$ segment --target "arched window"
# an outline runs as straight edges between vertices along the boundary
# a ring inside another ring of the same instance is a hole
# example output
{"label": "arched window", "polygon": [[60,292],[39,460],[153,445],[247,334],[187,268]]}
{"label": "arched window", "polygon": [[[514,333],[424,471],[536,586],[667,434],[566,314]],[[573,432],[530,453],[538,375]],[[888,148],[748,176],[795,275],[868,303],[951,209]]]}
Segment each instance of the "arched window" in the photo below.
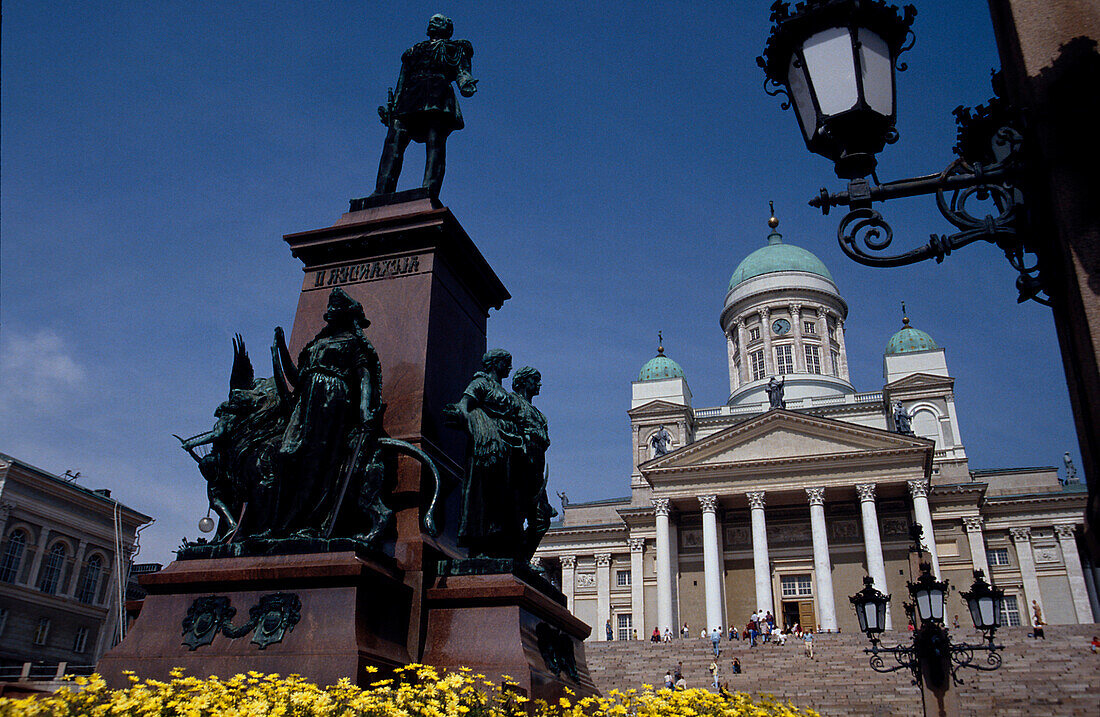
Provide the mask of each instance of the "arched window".
{"label": "arched window", "polygon": [[93,555],[87,562],[84,573],[77,596],[78,600],[83,603],[90,604],[94,601],[102,571],[102,560],[99,555]]}
{"label": "arched window", "polygon": [[15,581],[18,574],[20,565],[25,551],[26,541],[26,534],[21,530],[16,529],[10,534],[6,548],[0,561],[0,581],[11,583]]}
{"label": "arched window", "polygon": [[56,543],[50,551],[41,569],[38,585],[39,590],[48,594],[54,594],[60,577],[66,554],[65,546],[61,543]]}

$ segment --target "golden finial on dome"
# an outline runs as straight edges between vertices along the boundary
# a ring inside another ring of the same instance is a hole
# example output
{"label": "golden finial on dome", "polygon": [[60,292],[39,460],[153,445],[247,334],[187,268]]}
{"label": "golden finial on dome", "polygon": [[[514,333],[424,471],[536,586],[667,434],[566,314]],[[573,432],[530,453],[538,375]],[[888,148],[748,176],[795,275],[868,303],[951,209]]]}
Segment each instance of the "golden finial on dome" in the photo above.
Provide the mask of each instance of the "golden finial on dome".
{"label": "golden finial on dome", "polygon": [[903,329],[909,326],[910,321],[907,315],[907,311],[906,308],[904,300],[901,305],[903,316]]}
{"label": "golden finial on dome", "polygon": [[770,228],[774,230],[778,227],[779,221],[775,215],[774,208],[774,201],[769,201],[770,216],[767,223]]}
{"label": "golden finial on dome", "polygon": [[659,329],[658,336],[658,355],[663,355],[663,340],[662,333]]}

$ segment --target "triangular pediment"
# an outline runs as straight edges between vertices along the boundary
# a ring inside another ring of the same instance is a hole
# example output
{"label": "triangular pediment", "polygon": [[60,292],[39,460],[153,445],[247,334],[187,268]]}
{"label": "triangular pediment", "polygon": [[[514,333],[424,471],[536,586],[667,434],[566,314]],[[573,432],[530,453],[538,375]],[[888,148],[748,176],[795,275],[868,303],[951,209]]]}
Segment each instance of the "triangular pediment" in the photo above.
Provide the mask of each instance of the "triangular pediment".
{"label": "triangular pediment", "polygon": [[629,410],[628,415],[633,418],[643,417],[651,415],[666,415],[672,412],[683,412],[687,410],[686,406],[658,399],[656,399],[643,405]]}
{"label": "triangular pediment", "polygon": [[643,464],[639,468],[644,472],[753,464],[769,461],[807,459],[864,455],[882,452],[910,451],[931,452],[933,445],[931,441],[830,419],[777,409],[748,420]]}
{"label": "triangular pediment", "polygon": [[906,389],[917,389],[929,387],[936,387],[951,386],[954,382],[954,378],[923,373],[916,373],[904,377],[886,385],[883,390],[894,391]]}

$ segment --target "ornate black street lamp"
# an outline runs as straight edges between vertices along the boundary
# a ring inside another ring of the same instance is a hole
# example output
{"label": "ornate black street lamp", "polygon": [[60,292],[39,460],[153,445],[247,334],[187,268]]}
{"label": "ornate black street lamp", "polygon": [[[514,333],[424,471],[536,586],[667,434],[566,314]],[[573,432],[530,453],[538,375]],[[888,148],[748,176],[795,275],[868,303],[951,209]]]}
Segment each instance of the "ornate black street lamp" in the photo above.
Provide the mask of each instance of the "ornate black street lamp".
{"label": "ornate black street lamp", "polygon": [[[773,25],[762,56],[756,60],[766,73],[765,90],[769,95],[785,94],[784,110],[793,105],[808,149],[833,161],[837,177],[849,180],[847,191],[832,193],[825,189],[809,203],[827,214],[833,205],[850,208],[837,229],[841,249],[854,260],[868,266],[894,267],[932,258],[939,262],[953,250],[979,240],[997,244],[1020,275],[1017,281],[1020,301],[1031,299],[1047,304],[1037,261],[1024,256],[1038,251],[1019,231],[1024,206],[1018,187],[1023,178],[1020,124],[1015,112],[998,97],[975,110],[959,107],[954,111],[958,128],[955,160],[939,173],[884,183],[875,176],[876,156],[887,144],[897,141],[894,73],[907,68],[897,57],[912,47],[915,37],[910,29],[917,12],[910,4],[900,9],[882,0],[806,0],[795,5],[779,0],[770,8]],[[949,235],[932,235],[928,244],[898,255],[881,255],[893,240],[892,228],[873,206],[876,201],[934,193],[940,213],[959,230]],[[970,202],[992,202],[991,212],[982,216],[971,213]]]}
{"label": "ornate black street lamp", "polygon": [[[855,609],[861,631],[866,633],[872,644],[865,652],[871,655],[870,666],[876,671],[886,673],[908,668],[912,672],[914,683],[942,693],[950,687],[948,676],[955,685],[962,682],[957,673],[962,666],[988,672],[997,669],[1003,664],[999,652],[1003,647],[994,643],[994,634],[1000,623],[1000,614],[1004,592],[986,583],[981,570],[975,571],[975,580],[969,592],[961,593],[967,602],[976,628],[985,633],[985,644],[952,643],[947,629],[944,624],[945,600],[948,590],[948,581],[934,579],[928,562],[920,563],[920,575],[916,581],[908,583],[908,590],[913,601],[910,607],[914,617],[919,617],[920,626],[914,631],[912,645],[882,646],[880,636],[884,629],[886,606],[890,598],[874,588],[870,577],[864,578],[865,588],[849,598]],[[974,661],[975,652],[987,652],[985,665]],[[888,664],[883,658],[884,654],[892,656],[895,664]]]}

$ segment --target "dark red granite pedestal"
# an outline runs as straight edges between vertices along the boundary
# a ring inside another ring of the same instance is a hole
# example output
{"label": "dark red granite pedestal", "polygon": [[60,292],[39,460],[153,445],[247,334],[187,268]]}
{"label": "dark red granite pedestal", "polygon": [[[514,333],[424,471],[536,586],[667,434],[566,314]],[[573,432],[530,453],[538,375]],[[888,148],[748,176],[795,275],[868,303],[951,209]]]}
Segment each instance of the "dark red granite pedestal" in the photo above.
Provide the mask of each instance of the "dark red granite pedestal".
{"label": "dark red granite pedestal", "polygon": [[[413,591],[405,585],[397,569],[347,553],[176,561],[161,572],[141,577],[148,594],[137,619],[124,640],[101,659],[96,668],[113,688],[127,685],[124,670],[134,671],[141,678],[168,679],[171,669],[182,666],[190,675],[227,677],[252,670],[283,675],[297,673],[319,684],[333,684],[344,676],[365,684],[367,664],[384,668],[408,664],[407,637]],[[236,627],[249,620],[249,611],[264,595],[293,593],[300,601],[299,621],[279,641],[261,648],[252,641],[253,633],[232,639],[218,632],[211,641],[192,650],[184,642],[183,620],[198,597],[225,596],[236,611],[230,622]]]}
{"label": "dark red granite pedestal", "polygon": [[469,575],[438,578],[425,594],[428,632],[423,663],[451,667],[466,666],[498,683],[506,675],[511,677],[530,698],[553,702],[566,695],[566,686],[579,698],[598,693],[588,673],[583,640],[590,634],[590,627],[569,613],[563,605],[513,575]]}

